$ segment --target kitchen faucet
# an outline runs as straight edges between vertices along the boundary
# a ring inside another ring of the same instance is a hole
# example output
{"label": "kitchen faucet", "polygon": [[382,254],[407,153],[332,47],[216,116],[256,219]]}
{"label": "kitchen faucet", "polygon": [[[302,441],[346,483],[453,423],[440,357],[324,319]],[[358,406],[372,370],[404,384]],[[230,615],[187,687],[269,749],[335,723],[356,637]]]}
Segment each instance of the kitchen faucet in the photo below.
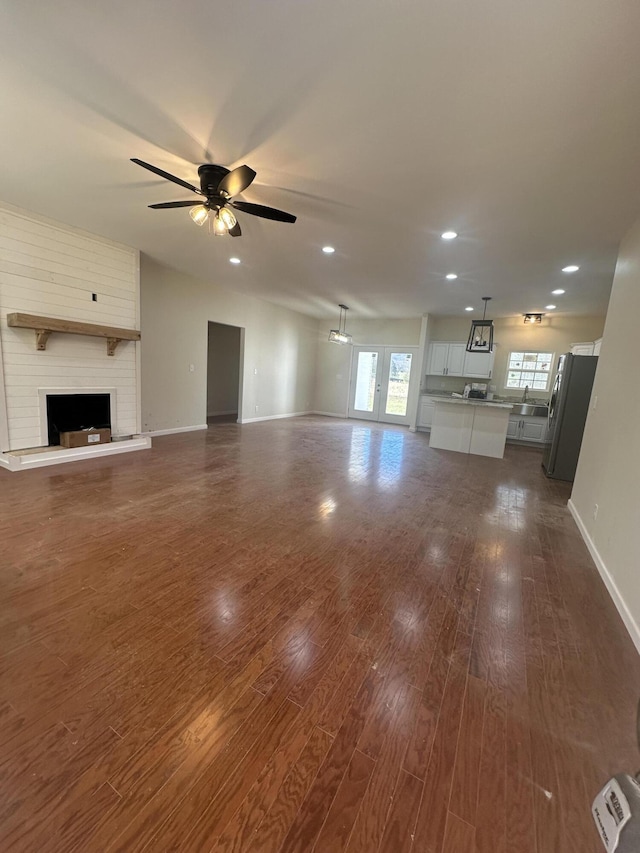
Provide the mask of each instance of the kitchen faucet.
{"label": "kitchen faucet", "polygon": [[528,395],[529,387],[530,386],[526,385],[524,391],[522,398],[522,403],[526,403]]}

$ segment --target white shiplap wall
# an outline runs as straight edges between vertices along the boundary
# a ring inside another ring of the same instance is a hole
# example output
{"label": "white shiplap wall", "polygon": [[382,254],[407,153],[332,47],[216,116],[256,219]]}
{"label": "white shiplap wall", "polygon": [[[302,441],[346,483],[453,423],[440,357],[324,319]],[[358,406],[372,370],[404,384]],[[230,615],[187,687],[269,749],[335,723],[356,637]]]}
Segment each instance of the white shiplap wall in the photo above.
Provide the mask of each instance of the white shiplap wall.
{"label": "white shiplap wall", "polygon": [[[113,435],[128,435],[140,432],[139,397],[139,343],[120,342],[113,357],[108,357],[105,339],[52,333],[45,351],[36,351],[34,330],[8,328],[7,313],[20,312],[126,328],[139,328],[139,255],[138,251],[0,204],[0,368],[3,372],[5,406],[0,402],[0,410],[5,407],[8,445],[0,450],[15,450],[46,445],[47,437],[40,428],[39,388],[104,388],[117,390],[117,423],[112,424]],[[92,301],[92,293],[97,294],[97,302]]]}

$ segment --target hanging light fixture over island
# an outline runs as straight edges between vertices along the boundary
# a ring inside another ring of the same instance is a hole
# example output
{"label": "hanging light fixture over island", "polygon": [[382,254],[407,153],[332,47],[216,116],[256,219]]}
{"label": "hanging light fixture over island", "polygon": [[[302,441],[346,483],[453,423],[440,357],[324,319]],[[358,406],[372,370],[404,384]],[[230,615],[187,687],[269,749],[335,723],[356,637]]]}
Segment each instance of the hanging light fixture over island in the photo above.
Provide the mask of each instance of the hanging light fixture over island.
{"label": "hanging light fixture over island", "polygon": [[330,330],[328,340],[332,342],[344,345],[352,343],[352,336],[346,332],[346,312],[349,310],[347,306],[343,304],[339,304],[340,312],[338,329],[334,329]]}
{"label": "hanging light fixture over island", "polygon": [[491,297],[483,297],[484,305],[483,317],[482,320],[472,320],[472,323],[467,343],[466,350],[473,353],[491,353],[493,350],[493,321],[486,319],[487,304],[491,299]]}

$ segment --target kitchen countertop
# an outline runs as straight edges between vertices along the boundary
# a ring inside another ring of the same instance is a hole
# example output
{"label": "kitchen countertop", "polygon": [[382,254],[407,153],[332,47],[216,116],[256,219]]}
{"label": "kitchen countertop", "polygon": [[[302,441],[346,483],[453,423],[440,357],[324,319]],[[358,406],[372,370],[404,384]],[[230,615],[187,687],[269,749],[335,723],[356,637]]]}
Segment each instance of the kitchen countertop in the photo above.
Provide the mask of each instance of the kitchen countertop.
{"label": "kitchen countertop", "polygon": [[[523,405],[521,399],[501,399],[497,397],[490,401],[488,400],[484,401],[482,400],[456,397],[452,397],[451,392],[439,390],[434,391],[426,390],[420,390],[420,397],[438,398],[442,398],[447,401],[453,401],[470,402],[474,404],[496,405],[496,404],[507,407],[513,407]],[[544,400],[540,401],[527,400],[528,404],[548,407],[548,401]]]}
{"label": "kitchen countertop", "polygon": [[488,407],[506,409],[512,409],[514,404],[510,403],[469,398],[460,398],[448,396],[437,400],[436,403],[443,403],[456,405]]}

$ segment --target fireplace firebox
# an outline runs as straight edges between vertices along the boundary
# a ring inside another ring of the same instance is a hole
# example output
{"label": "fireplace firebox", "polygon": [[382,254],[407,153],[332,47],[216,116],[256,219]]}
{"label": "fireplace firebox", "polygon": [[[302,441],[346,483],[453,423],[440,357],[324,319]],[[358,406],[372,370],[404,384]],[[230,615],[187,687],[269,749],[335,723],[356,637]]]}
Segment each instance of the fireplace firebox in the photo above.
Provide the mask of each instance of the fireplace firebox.
{"label": "fireplace firebox", "polygon": [[60,444],[60,432],[70,431],[93,428],[111,428],[110,393],[99,394],[47,394],[46,399],[48,438],[48,446],[56,446]]}

